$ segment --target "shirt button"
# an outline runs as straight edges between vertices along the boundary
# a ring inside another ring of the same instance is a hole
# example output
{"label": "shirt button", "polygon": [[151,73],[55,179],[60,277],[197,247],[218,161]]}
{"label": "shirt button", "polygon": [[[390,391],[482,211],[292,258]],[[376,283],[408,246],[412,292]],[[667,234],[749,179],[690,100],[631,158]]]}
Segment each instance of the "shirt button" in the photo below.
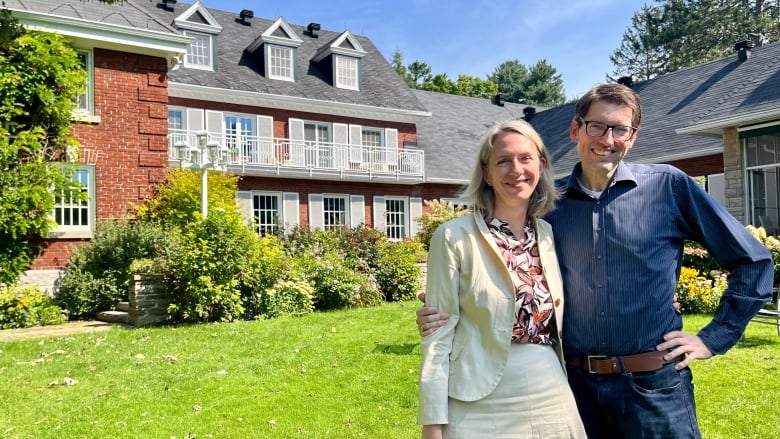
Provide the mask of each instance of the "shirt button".
{"label": "shirt button", "polygon": [[597,255],[596,258],[597,259],[601,259],[601,255]]}

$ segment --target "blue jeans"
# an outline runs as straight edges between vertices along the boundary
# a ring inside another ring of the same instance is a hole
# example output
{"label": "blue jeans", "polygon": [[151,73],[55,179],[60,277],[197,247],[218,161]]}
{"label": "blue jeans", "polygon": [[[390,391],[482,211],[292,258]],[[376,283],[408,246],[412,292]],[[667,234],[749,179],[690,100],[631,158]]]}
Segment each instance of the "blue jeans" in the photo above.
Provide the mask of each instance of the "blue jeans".
{"label": "blue jeans", "polygon": [[687,368],[680,371],[674,370],[674,364],[670,363],[656,371],[650,372],[609,375],[590,374],[587,370],[567,365],[568,379],[589,439],[614,438],[636,439],[645,438],[672,438],[676,439],[701,438],[696,414],[691,370]]}

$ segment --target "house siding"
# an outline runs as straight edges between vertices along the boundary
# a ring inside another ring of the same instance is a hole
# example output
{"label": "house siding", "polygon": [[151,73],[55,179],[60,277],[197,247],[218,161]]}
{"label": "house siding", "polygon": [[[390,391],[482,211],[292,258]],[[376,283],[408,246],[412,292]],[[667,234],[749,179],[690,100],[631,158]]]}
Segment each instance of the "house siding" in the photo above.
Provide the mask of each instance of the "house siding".
{"label": "house siding", "polygon": [[[138,203],[152,193],[153,185],[165,179],[165,170],[168,165],[167,150],[167,68],[166,59],[101,49],[94,49],[94,115],[100,118],[97,124],[74,124],[72,134],[79,140],[81,150],[80,161],[95,165],[95,202],[96,218],[98,222],[121,217],[128,212],[132,203]],[[43,254],[37,258],[31,268],[35,270],[58,269],[65,265],[75,247],[87,241],[80,239],[51,239]]]}

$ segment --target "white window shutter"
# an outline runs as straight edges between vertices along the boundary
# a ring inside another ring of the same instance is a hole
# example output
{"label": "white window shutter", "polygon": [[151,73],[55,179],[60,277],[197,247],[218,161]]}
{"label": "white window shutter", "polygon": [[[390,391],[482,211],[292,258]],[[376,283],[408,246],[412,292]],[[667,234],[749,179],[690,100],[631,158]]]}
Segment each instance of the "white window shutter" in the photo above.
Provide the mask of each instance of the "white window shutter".
{"label": "white window shutter", "polygon": [[273,133],[273,117],[269,116],[259,115],[256,118],[258,140],[257,147],[261,163],[272,164],[278,163],[281,158],[277,156],[274,146]]}
{"label": "white window shutter", "polygon": [[349,152],[349,158],[350,162],[357,163],[362,163],[362,125],[355,125],[349,124],[349,141],[350,145]]}
{"label": "white window shutter", "polygon": [[386,222],[385,217],[386,209],[385,198],[381,196],[374,196],[373,199],[373,228],[379,230],[384,234],[386,230]]}
{"label": "white window shutter", "polygon": [[394,165],[398,165],[398,130],[396,129],[387,128],[385,131],[385,146],[387,151],[386,160],[387,164]]}
{"label": "white window shutter", "polygon": [[311,230],[320,229],[324,229],[323,212],[323,198],[322,194],[309,194],[309,226]]}
{"label": "white window shutter", "polygon": [[253,208],[252,191],[236,191],[236,200],[239,210],[241,214],[245,219],[245,223],[250,224],[253,231],[257,233],[257,226],[254,222],[254,219],[252,215]]}
{"label": "white window shutter", "polygon": [[410,205],[409,226],[409,238],[416,236],[419,229],[420,225],[417,219],[419,217],[423,214],[423,205],[422,198],[418,197],[410,197],[409,201]]}
{"label": "white window shutter", "polygon": [[299,197],[298,193],[292,192],[283,192],[283,198],[282,215],[283,227],[287,230],[299,225]]}
{"label": "white window shutter", "polygon": [[334,123],[332,125],[333,134],[334,152],[336,160],[335,166],[340,169],[348,167],[348,153],[349,141],[348,124]]}
{"label": "white window shutter", "polygon": [[289,160],[291,160],[292,164],[296,166],[305,166],[306,163],[305,158],[304,131],[304,121],[300,119],[291,118],[288,120],[289,132]]}
{"label": "white window shutter", "polygon": [[219,111],[206,110],[205,114],[206,116],[206,131],[212,136],[216,136],[218,141],[220,141],[224,135],[223,118],[223,113]]}
{"label": "white window shutter", "polygon": [[273,117],[271,116],[257,115],[257,132],[259,137],[264,138],[273,138],[274,135],[273,130]]}
{"label": "white window shutter", "polygon": [[353,228],[366,223],[365,218],[365,200],[363,195],[350,195],[350,227]]}
{"label": "white window shutter", "polygon": [[188,108],[186,111],[186,126],[189,131],[197,132],[204,129],[204,110],[200,109],[192,109]]}

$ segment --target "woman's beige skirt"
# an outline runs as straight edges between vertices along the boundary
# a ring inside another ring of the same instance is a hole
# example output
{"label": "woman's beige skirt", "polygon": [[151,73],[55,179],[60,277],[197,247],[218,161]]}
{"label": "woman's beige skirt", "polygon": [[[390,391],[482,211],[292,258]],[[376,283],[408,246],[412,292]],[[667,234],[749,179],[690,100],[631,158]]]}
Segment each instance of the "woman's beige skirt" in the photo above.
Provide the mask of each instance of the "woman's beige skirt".
{"label": "woman's beige skirt", "polygon": [[552,347],[527,343],[513,344],[510,351],[507,369],[495,390],[485,398],[477,401],[467,402],[449,399],[449,424],[444,427],[444,439],[497,439],[536,438],[543,439],[566,438],[587,438],[577,411],[576,404],[561,365]]}

